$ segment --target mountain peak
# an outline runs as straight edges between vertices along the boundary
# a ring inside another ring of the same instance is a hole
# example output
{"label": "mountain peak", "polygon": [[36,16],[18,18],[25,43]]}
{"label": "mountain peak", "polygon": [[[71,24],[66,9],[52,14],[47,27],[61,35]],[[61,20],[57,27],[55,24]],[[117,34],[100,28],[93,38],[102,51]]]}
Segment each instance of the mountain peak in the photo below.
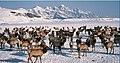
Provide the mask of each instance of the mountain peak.
{"label": "mountain peak", "polygon": [[59,6],[64,7],[66,6],[62,4]]}
{"label": "mountain peak", "polygon": [[43,7],[37,6],[36,6],[33,8],[40,9]]}

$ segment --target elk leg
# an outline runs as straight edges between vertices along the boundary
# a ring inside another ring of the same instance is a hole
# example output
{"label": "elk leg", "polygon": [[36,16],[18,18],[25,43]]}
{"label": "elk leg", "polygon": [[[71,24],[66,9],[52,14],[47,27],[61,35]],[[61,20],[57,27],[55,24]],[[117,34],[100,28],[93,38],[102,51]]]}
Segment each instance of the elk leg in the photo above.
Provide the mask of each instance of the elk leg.
{"label": "elk leg", "polygon": [[92,44],[92,52],[94,47]]}
{"label": "elk leg", "polygon": [[3,43],[1,43],[1,49],[3,49]]}
{"label": "elk leg", "polygon": [[49,47],[51,47],[51,42],[49,40]]}
{"label": "elk leg", "polygon": [[29,63],[29,59],[32,63],[34,62],[32,60],[30,56],[28,59],[28,63]]}
{"label": "elk leg", "polygon": [[78,58],[80,58],[80,49],[78,47]]}
{"label": "elk leg", "polygon": [[42,63],[41,57],[39,57],[40,59],[40,63]]}
{"label": "elk leg", "polygon": [[25,49],[23,51],[25,54]]}
{"label": "elk leg", "polygon": [[67,36],[68,38],[68,42],[69,40],[69,36]]}
{"label": "elk leg", "polygon": [[78,58],[80,58],[80,51],[78,51]]}
{"label": "elk leg", "polygon": [[103,43],[101,44],[104,49],[104,44]]}
{"label": "elk leg", "polygon": [[15,48],[15,44],[14,43],[13,48]]}
{"label": "elk leg", "polygon": [[110,50],[111,48],[110,53],[111,54],[113,48],[111,46]]}
{"label": "elk leg", "polygon": [[87,51],[85,51],[86,55],[87,57]]}
{"label": "elk leg", "polygon": [[31,62],[33,63],[32,58],[31,60],[31,56],[30,58]]}
{"label": "elk leg", "polygon": [[113,55],[114,53],[114,48],[112,46],[111,49],[110,53],[111,53],[113,49]]}
{"label": "elk leg", "polygon": [[53,45],[53,41],[51,44],[51,49]]}
{"label": "elk leg", "polygon": [[114,46],[113,48],[113,55],[114,53]]}
{"label": "elk leg", "polygon": [[85,56],[85,51],[83,51],[83,56]]}
{"label": "elk leg", "polygon": [[53,45],[53,51],[55,54],[55,45]]}
{"label": "elk leg", "polygon": [[50,48],[52,48],[53,44],[54,43],[50,43]]}
{"label": "elk leg", "polygon": [[73,45],[72,47],[72,53],[73,51]]}
{"label": "elk leg", "polygon": [[70,51],[72,54],[73,50],[73,47],[74,46],[70,47]]}
{"label": "elk leg", "polygon": [[86,35],[86,31],[85,29],[85,33]]}
{"label": "elk leg", "polygon": [[95,43],[93,46],[95,52]]}
{"label": "elk leg", "polygon": [[14,46],[10,45],[10,49],[11,48]]}
{"label": "elk leg", "polygon": [[116,45],[117,47],[117,42]]}
{"label": "elk leg", "polygon": [[70,51],[72,54],[72,50],[70,46]]}
{"label": "elk leg", "polygon": [[29,57],[28,59],[28,63],[29,63]]}
{"label": "elk leg", "polygon": [[17,43],[17,46],[19,50],[20,45],[19,47],[19,43]]}
{"label": "elk leg", "polygon": [[38,59],[38,57],[36,57],[36,59],[34,63],[36,63],[36,62]]}
{"label": "elk leg", "polygon": [[108,55],[108,48],[106,46],[107,53]]}
{"label": "elk leg", "polygon": [[0,43],[1,45],[0,44],[2,50],[2,43]]}
{"label": "elk leg", "polygon": [[27,49],[29,49],[29,46],[27,46]]}
{"label": "elk leg", "polygon": [[92,47],[92,52],[93,50],[93,45]]}
{"label": "elk leg", "polygon": [[61,50],[61,46],[58,46],[59,50],[60,52]]}
{"label": "elk leg", "polygon": [[5,48],[5,42],[3,45],[3,48]]}
{"label": "elk leg", "polygon": [[3,43],[1,43],[1,50],[3,47]]}

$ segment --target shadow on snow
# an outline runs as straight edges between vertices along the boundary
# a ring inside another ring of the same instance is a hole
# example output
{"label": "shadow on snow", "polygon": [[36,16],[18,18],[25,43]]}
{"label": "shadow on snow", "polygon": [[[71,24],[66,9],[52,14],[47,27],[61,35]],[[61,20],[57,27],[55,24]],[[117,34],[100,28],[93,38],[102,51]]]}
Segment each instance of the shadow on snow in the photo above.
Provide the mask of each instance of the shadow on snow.
{"label": "shadow on snow", "polygon": [[25,53],[21,51],[22,52],[17,52],[10,55],[20,56],[24,56],[28,54],[25,54]]}
{"label": "shadow on snow", "polygon": [[14,63],[23,62],[27,62],[20,59],[13,58],[2,60],[1,60],[0,61],[1,62],[7,62]]}

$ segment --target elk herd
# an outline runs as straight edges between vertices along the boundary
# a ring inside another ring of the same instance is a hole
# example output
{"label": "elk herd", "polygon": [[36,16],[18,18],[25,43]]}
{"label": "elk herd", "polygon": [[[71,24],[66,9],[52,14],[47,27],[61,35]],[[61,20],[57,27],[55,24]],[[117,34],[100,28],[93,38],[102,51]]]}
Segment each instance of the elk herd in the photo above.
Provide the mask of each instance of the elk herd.
{"label": "elk herd", "polygon": [[[32,58],[33,57],[35,57],[36,58],[35,63],[39,57],[40,61],[41,62],[41,56],[49,50],[53,50],[53,53],[56,53],[57,50],[59,50],[58,52],[62,53],[62,51],[61,50],[65,48],[65,45],[63,45],[67,42],[69,42],[70,53],[73,53],[74,47],[72,46],[76,46],[77,50],[78,54],[78,58],[80,58],[80,52],[87,53],[85,52],[89,51],[90,46],[92,47],[92,51],[95,51],[95,49],[97,41],[96,37],[97,38],[101,40],[101,46],[106,48],[107,53],[108,53],[108,49],[110,49],[110,53],[112,53],[114,54],[114,47],[120,45],[120,28],[115,27],[103,26],[105,27],[99,26],[98,26],[91,28],[87,28],[87,26],[81,26],[77,28],[73,27],[50,27],[46,26],[34,27],[29,27],[25,26],[27,27],[19,27],[21,28],[16,27],[12,29],[6,28],[5,28],[3,32],[0,32],[0,45],[1,49],[4,49],[6,45],[6,43],[10,45],[8,46],[11,48],[16,48],[20,51],[21,51],[25,48],[27,48],[28,58],[28,62],[31,61],[33,63]],[[86,42],[82,41],[82,38],[85,36],[81,35],[83,33],[87,35],[87,36],[84,37],[87,37]],[[47,43],[46,40],[48,40],[48,44],[50,45],[45,44]],[[75,39],[76,37],[76,41]],[[114,40],[111,40],[112,39]],[[76,42],[76,45],[75,44]]]}

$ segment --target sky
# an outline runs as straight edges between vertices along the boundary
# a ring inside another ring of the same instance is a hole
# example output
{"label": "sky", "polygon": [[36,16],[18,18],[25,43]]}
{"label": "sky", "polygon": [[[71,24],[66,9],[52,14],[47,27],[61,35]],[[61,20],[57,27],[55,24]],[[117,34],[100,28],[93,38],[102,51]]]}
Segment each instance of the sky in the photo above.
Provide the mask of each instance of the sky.
{"label": "sky", "polygon": [[48,6],[54,7],[55,6],[60,6],[62,4],[68,7],[73,9],[78,8],[82,9],[80,10],[90,11],[97,15],[99,15],[104,17],[108,16],[106,17],[114,17],[115,18],[120,17],[119,15],[120,13],[119,14],[120,10],[119,9],[120,1],[0,1],[0,7],[1,7],[12,9],[16,9],[21,8],[29,9],[34,7],[37,6],[45,7]]}

